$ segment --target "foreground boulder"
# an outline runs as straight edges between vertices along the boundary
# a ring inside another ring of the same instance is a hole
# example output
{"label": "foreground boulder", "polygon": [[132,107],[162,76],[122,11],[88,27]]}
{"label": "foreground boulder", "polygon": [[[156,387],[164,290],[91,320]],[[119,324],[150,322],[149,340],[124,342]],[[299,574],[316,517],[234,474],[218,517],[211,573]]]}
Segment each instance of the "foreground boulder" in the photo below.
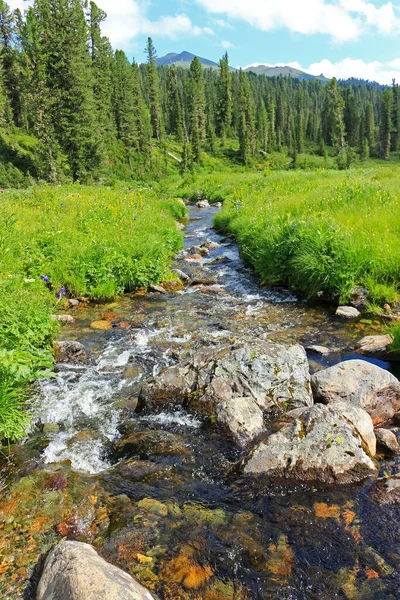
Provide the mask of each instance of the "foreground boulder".
{"label": "foreground boulder", "polygon": [[218,424],[224,429],[230,433],[235,443],[242,447],[246,447],[265,431],[263,417],[263,413],[253,398],[233,398],[218,405],[216,411]]}
{"label": "foreground boulder", "polygon": [[190,408],[206,414],[213,412],[218,405],[233,398],[253,398],[261,410],[267,413],[274,410],[284,411],[313,404],[308,363],[304,349],[298,345],[285,345],[257,340],[249,342],[240,342],[234,345],[220,345],[216,347],[206,348],[192,354],[187,360],[165,370],[157,376],[157,380],[143,387],[140,396],[140,402],[152,407],[168,404],[186,405]]}
{"label": "foreground boulder", "polygon": [[77,542],[67,541],[61,543],[52,550],[46,560],[43,573],[37,591],[37,600],[155,600],[150,592],[125,572],[102,559],[90,545]]}
{"label": "foreground boulder", "polygon": [[311,379],[311,383],[315,402],[321,402],[325,404],[340,400],[344,400],[363,408],[371,415],[374,425],[378,425],[390,420],[400,408],[400,382],[389,372],[365,361],[359,360],[350,360],[314,374]]}
{"label": "foreground boulder", "polygon": [[[377,467],[369,453],[367,447],[356,426],[345,416],[341,414],[342,407],[316,405],[303,412],[301,416],[285,426],[278,432],[271,435],[256,446],[242,464],[243,473],[249,475],[263,475],[329,483],[353,483],[377,475]],[[362,409],[358,409],[360,419],[368,419],[368,415],[364,416]],[[352,418],[357,418],[354,412]]]}

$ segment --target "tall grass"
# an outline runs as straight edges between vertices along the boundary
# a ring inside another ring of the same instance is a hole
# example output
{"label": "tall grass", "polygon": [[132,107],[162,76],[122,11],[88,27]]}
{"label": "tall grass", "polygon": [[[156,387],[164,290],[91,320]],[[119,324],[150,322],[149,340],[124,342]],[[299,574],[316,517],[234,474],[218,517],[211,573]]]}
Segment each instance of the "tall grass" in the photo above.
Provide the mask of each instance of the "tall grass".
{"label": "tall grass", "polygon": [[[218,228],[236,237],[247,260],[253,265],[263,282],[288,285],[310,297],[323,293],[326,298],[341,302],[348,302],[353,286],[358,285],[366,287],[372,303],[396,303],[399,297],[400,265],[400,224],[399,195],[400,173],[397,167],[373,167],[348,173],[329,171],[303,172],[299,171],[241,175],[222,178],[216,177],[213,183],[207,177],[206,186],[212,185],[211,195],[222,192],[226,198],[222,212],[216,216],[215,223]],[[199,179],[196,186],[201,187],[202,183]]]}

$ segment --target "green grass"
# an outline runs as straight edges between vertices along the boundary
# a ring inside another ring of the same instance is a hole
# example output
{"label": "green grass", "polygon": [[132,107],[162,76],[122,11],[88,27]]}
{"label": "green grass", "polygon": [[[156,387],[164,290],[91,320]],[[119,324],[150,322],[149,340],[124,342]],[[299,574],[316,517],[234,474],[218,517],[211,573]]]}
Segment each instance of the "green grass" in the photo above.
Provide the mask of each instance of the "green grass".
{"label": "green grass", "polygon": [[27,420],[23,407],[25,386],[34,379],[48,373],[53,361],[51,350],[52,340],[56,332],[56,324],[50,317],[63,296],[82,296],[99,301],[111,299],[117,295],[156,283],[168,277],[172,257],[182,246],[182,233],[178,231],[175,221],[185,217],[186,209],[181,200],[163,198],[150,188],[133,190],[125,188],[88,187],[73,185],[60,187],[37,186],[22,190],[6,190],[1,196],[2,209],[0,215],[0,438],[13,440],[22,436]]}
{"label": "green grass", "polygon": [[269,170],[259,173],[198,178],[193,186],[204,191],[211,198],[226,199],[223,210],[216,217],[215,224],[220,230],[232,235],[238,240],[245,258],[255,269],[263,283],[287,285],[311,298],[323,293],[326,299],[342,303],[349,300],[351,290],[356,284],[368,288],[371,303],[382,305],[386,303],[395,304],[399,299],[400,263],[400,226],[399,195],[400,173],[398,167],[389,165],[377,167],[370,163],[363,168],[346,172],[319,170],[312,172],[299,171],[275,172]]}

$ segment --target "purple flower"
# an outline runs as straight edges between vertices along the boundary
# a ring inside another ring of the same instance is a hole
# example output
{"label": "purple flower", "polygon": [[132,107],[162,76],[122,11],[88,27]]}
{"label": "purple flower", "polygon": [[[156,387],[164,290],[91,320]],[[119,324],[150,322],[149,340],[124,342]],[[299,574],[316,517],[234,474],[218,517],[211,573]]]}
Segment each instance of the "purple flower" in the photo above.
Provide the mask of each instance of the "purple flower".
{"label": "purple flower", "polygon": [[59,299],[61,298],[61,294],[56,294],[56,298]]}
{"label": "purple flower", "polygon": [[63,296],[66,292],[66,291],[65,287],[62,287],[60,291],[60,292]]}
{"label": "purple flower", "polygon": [[40,279],[41,278],[44,282],[49,282],[49,277],[45,275],[41,275]]}
{"label": "purple flower", "polygon": [[134,221],[138,220],[137,219],[136,215],[134,218]]}

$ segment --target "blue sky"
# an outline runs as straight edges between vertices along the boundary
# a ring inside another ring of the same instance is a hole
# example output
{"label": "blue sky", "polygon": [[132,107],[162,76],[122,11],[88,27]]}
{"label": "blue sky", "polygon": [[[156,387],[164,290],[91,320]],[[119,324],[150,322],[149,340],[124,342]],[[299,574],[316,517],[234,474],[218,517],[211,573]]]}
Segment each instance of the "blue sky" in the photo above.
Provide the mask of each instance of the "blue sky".
{"label": "blue sky", "polygon": [[[268,64],[291,64],[312,73],[346,78],[352,76],[372,79],[389,84],[394,76],[400,82],[400,2],[390,2],[379,0],[97,0],[97,4],[109,14],[104,29],[115,48],[122,48],[139,62],[144,60],[143,50],[148,34],[152,37],[159,55],[185,50],[216,61],[227,49],[233,66],[246,66],[257,63]],[[27,5],[21,0],[10,0],[11,7]]]}

